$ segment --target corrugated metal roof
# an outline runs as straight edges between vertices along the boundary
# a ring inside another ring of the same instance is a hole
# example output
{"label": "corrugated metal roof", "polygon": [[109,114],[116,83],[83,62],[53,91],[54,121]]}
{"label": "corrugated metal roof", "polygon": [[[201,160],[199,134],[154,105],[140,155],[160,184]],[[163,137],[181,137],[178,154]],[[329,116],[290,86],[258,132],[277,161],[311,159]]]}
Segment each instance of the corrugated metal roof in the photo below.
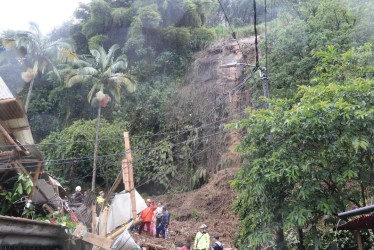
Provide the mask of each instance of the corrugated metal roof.
{"label": "corrugated metal roof", "polygon": [[361,215],[361,216],[351,220],[346,223],[342,225],[338,226],[337,230],[356,230],[369,229],[373,229],[374,225],[374,214],[369,214],[371,215]]}
{"label": "corrugated metal roof", "polygon": [[0,78],[0,100],[9,99],[15,98],[14,97],[13,95],[1,77]]}
{"label": "corrugated metal roof", "polygon": [[22,103],[19,99],[18,101],[14,98],[10,98],[12,99],[0,100],[0,120],[6,121],[7,120],[21,118],[26,117],[23,107]]}

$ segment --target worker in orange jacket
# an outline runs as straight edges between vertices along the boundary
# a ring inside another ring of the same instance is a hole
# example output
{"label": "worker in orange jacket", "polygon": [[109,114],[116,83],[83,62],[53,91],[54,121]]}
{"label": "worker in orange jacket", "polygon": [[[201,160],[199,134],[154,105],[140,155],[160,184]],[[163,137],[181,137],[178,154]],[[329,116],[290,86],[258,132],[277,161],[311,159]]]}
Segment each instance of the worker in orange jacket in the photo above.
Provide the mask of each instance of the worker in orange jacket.
{"label": "worker in orange jacket", "polygon": [[141,211],[140,216],[141,220],[142,220],[140,225],[139,228],[138,232],[140,235],[143,230],[144,226],[146,226],[148,234],[150,235],[150,226],[152,219],[153,213],[157,208],[157,204],[153,201],[152,203],[151,199],[147,199],[146,202],[147,206],[148,207]]}

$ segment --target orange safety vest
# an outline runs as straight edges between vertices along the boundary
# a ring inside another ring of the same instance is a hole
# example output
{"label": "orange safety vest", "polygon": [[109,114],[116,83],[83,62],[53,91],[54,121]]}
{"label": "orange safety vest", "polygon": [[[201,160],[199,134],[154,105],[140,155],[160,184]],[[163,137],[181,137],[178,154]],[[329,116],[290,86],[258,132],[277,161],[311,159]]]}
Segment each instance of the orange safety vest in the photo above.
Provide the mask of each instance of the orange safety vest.
{"label": "orange safety vest", "polygon": [[157,206],[158,205],[156,205],[152,207],[148,207],[141,211],[140,216],[143,222],[150,222],[152,221],[153,211],[156,210]]}

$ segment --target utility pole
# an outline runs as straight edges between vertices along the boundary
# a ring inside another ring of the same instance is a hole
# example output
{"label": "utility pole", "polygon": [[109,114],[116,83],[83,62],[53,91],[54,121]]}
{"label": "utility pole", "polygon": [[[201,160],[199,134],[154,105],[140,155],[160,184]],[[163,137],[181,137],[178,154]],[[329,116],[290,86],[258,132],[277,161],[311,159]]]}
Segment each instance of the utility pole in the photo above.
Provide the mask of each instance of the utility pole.
{"label": "utility pole", "polygon": [[[269,99],[270,98],[269,85],[269,80],[267,71],[266,67],[260,67],[259,70],[260,68],[259,74],[260,72],[260,78],[262,82],[263,92],[264,97]],[[268,109],[269,108],[269,104],[266,100],[264,104],[264,109]]]}

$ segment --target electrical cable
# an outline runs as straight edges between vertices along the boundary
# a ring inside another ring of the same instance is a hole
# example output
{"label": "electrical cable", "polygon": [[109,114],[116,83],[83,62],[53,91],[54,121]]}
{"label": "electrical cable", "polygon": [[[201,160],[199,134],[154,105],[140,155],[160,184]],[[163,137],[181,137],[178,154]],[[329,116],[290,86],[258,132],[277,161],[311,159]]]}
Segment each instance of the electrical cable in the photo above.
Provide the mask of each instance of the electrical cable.
{"label": "electrical cable", "polygon": [[234,31],[230,22],[227,15],[225,10],[221,2],[221,0],[218,0],[220,6],[224,14],[224,16],[226,20],[228,23],[230,29],[232,33],[232,36],[235,40],[236,41],[240,51],[241,51],[241,53],[244,59],[246,58],[246,54],[245,56],[242,46],[240,46],[240,44],[236,36],[236,32]]}
{"label": "electrical cable", "polygon": [[254,24],[255,40],[255,44],[256,60],[256,65],[260,64],[259,63],[259,58],[258,47],[257,30],[257,17],[256,4],[256,0],[253,0],[254,17]]}

